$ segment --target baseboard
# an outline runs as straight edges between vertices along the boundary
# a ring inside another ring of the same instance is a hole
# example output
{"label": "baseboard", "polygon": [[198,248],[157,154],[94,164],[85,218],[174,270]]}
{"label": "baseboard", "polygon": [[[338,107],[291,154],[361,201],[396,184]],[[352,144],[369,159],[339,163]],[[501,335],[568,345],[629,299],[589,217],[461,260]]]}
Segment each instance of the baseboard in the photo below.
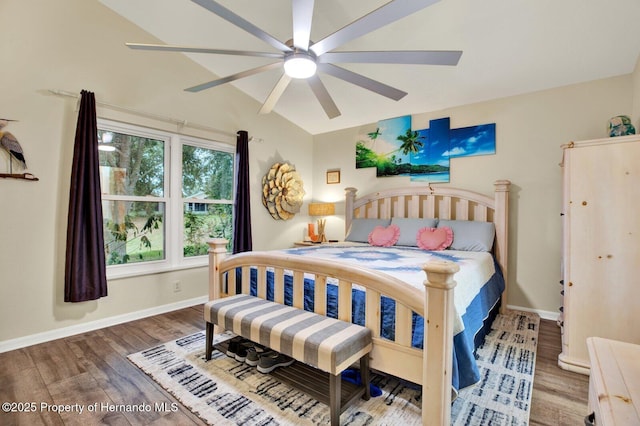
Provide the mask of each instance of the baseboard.
{"label": "baseboard", "polygon": [[[172,311],[205,303],[209,300],[207,296],[203,296],[191,299],[116,316],[81,324],[48,331],[5,341],[0,342],[0,353],[1,353],[74,335],[107,327]],[[559,314],[555,312],[538,310],[534,309],[511,305],[507,305],[508,309],[537,313],[543,319],[556,321]]]}
{"label": "baseboard", "polygon": [[13,339],[0,342],[0,353],[6,352],[17,349],[58,339],[119,324],[169,312],[205,303],[209,300],[207,296],[199,297],[159,306],[129,313],[80,324]]}
{"label": "baseboard", "polygon": [[542,319],[557,321],[559,314],[558,312],[548,311],[539,310],[535,309],[511,305],[507,305],[508,309],[537,313],[540,317]]}

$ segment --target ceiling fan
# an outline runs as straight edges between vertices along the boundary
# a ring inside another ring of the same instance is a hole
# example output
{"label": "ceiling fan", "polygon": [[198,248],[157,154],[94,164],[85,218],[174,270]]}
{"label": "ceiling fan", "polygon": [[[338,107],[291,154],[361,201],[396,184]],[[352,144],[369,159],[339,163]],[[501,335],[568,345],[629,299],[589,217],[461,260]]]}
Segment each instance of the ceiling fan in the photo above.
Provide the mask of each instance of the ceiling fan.
{"label": "ceiling fan", "polygon": [[317,73],[324,73],[397,101],[404,97],[408,93],[335,65],[333,63],[375,63],[398,64],[457,65],[462,53],[461,51],[332,51],[336,48],[350,41],[407,16],[435,3],[440,0],[394,0],[363,16],[317,42],[310,42],[310,36],[314,5],[314,0],[292,0],[293,30],[293,39],[283,43],[214,0],[192,0],[192,1],[229,22],[246,31],[280,51],[278,53],[231,50],[169,45],[125,43],[131,49],[247,56],[279,59],[278,61],[241,72],[185,89],[190,92],[197,92],[213,87],[270,70],[283,67],[284,71],[282,75],[260,109],[259,113],[270,113],[293,78],[306,79],[329,119],[339,116],[340,112]]}

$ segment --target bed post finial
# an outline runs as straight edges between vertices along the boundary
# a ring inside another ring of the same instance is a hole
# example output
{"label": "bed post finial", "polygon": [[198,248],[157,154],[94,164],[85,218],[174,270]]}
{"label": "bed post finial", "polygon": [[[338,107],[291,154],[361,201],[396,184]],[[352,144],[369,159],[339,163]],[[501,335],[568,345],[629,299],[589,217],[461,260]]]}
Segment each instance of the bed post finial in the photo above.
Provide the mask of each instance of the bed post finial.
{"label": "bed post finial", "polygon": [[354,211],[354,206],[357,189],[353,187],[346,187],[345,190],[345,237],[346,237],[352,222]]}
{"label": "bed post finial", "polygon": [[509,192],[511,183],[509,180],[496,180],[494,183],[496,193],[497,192]]}
{"label": "bed post finial", "polygon": [[229,241],[223,238],[217,238],[207,241],[209,248],[208,252],[209,254],[209,300],[214,300],[220,298],[221,284],[220,280],[219,267],[220,264],[227,254],[227,249],[226,247]]}
{"label": "bed post finial", "polygon": [[461,269],[456,263],[448,261],[433,261],[422,266],[428,278],[424,283],[425,287],[425,311],[426,315],[424,329],[423,376],[422,413],[428,413],[430,424],[439,425],[449,424],[451,416],[451,398],[454,313],[454,288],[456,284],[452,276]]}

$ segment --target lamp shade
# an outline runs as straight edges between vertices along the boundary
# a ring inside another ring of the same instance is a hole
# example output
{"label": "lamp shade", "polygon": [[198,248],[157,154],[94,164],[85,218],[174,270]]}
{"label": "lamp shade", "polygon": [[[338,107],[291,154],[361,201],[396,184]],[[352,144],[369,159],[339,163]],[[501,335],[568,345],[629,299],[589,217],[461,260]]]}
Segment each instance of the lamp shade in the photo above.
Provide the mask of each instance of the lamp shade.
{"label": "lamp shade", "polygon": [[326,216],[335,214],[335,203],[309,203],[309,216]]}

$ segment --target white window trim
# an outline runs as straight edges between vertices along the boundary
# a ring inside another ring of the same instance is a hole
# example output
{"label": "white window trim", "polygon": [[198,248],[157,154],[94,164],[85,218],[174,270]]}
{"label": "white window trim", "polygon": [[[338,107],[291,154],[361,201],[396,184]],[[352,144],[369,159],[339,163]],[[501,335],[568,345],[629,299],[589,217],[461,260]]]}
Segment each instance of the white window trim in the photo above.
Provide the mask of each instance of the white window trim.
{"label": "white window trim", "polygon": [[[163,223],[165,230],[165,260],[151,261],[118,265],[107,265],[106,270],[108,280],[138,276],[147,275],[200,267],[208,266],[208,255],[183,258],[183,228],[177,225],[183,223],[183,204],[187,199],[182,199],[182,148],[184,144],[235,154],[235,146],[222,142],[204,139],[167,132],[130,124],[99,118],[97,124],[99,129],[157,139],[165,141],[165,162],[164,197],[135,197],[144,200],[165,203],[165,217]],[[236,185],[235,161],[234,162],[232,200],[223,201],[223,204],[234,204]],[[103,199],[115,199],[121,197],[115,196],[108,196]],[[180,178],[173,178],[174,174]]]}

